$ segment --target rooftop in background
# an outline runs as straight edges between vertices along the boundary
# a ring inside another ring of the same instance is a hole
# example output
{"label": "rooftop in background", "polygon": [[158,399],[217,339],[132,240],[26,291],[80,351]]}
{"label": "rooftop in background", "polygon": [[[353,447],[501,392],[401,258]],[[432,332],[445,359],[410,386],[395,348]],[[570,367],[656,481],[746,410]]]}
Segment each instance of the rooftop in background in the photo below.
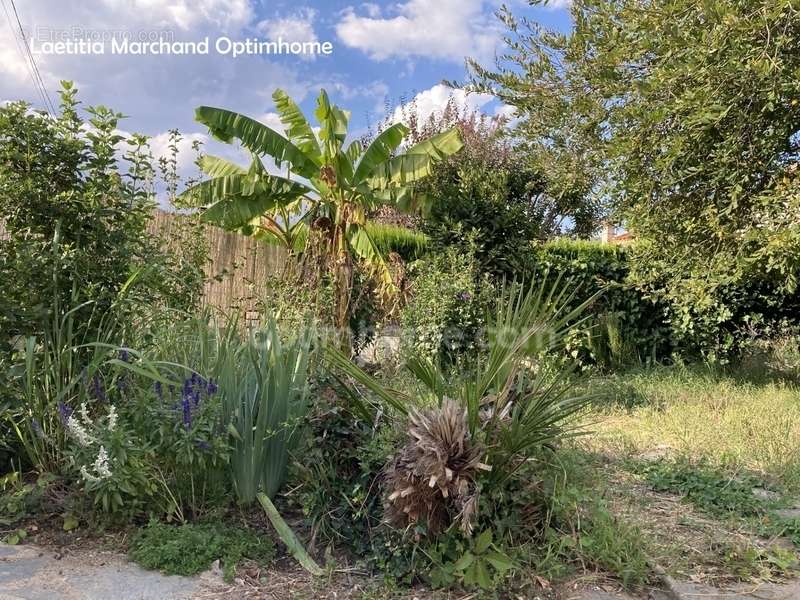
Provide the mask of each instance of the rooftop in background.
{"label": "rooftop in background", "polygon": [[616,226],[610,222],[606,222],[602,224],[600,236],[600,241],[604,243],[615,244],[626,244],[632,242],[635,238],[630,232],[624,231],[618,234]]}

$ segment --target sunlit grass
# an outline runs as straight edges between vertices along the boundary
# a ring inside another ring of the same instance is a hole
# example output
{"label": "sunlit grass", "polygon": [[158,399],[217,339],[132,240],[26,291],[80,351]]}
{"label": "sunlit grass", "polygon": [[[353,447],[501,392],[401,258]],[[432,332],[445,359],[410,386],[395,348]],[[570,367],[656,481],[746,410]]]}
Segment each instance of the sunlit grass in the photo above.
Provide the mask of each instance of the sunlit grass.
{"label": "sunlit grass", "polygon": [[[696,370],[674,367],[618,376],[603,383],[620,404],[602,409],[592,428],[594,433],[585,440],[593,447],[624,456],[656,455],[660,453],[685,456],[691,460],[705,460],[714,465],[731,470],[744,469],[762,474],[769,480],[793,492],[800,492],[800,390],[797,386],[778,381],[765,381],[754,383],[702,369]],[[633,406],[626,409],[621,404]]]}

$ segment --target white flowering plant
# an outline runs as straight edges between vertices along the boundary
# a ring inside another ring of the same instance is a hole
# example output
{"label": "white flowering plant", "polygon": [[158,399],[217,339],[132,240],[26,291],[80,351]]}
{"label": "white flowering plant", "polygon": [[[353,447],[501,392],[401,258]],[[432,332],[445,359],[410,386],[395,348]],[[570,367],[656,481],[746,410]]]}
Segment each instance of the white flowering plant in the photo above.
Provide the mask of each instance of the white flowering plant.
{"label": "white flowering plant", "polygon": [[83,484],[84,491],[92,497],[92,503],[105,513],[113,515],[132,515],[155,499],[158,489],[151,464],[151,450],[146,444],[142,444],[122,423],[115,405],[96,402],[92,405],[85,401],[75,410],[63,405],[59,408],[68,441],[66,451],[69,468]]}
{"label": "white flowering plant", "polygon": [[[117,510],[120,501],[134,493],[136,500],[127,508],[150,512],[155,511],[182,521],[190,514],[197,515],[225,495],[228,452],[228,437],[220,424],[220,406],[215,379],[201,376],[198,372],[170,361],[153,361],[137,352],[124,347],[117,359],[106,362],[103,371],[86,378],[85,386],[90,405],[79,405],[74,415],[62,415],[70,438],[81,450],[81,464],[77,466],[80,477],[90,491],[103,490],[112,509]],[[190,362],[195,358],[193,351],[180,359]],[[128,465],[136,465],[135,473],[126,473]],[[148,473],[146,483],[138,473]]]}

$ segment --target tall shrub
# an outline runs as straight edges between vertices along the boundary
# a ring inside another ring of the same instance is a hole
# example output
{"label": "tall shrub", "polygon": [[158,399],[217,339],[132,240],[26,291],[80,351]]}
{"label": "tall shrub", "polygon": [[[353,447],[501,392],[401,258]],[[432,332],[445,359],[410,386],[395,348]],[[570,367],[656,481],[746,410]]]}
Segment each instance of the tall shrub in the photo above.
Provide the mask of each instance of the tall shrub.
{"label": "tall shrub", "polygon": [[662,299],[677,342],[683,353],[721,361],[736,353],[754,323],[763,328],[799,313],[798,263],[800,252],[800,197],[798,193],[800,130],[800,30],[797,4],[791,0],[665,0],[661,2],[576,0],[569,7],[575,27],[565,35],[503,10],[512,49],[491,70],[472,62],[477,82],[516,109],[526,143],[546,153],[561,148],[570,156],[585,157],[591,182],[640,240],[631,254],[631,276],[646,293]]}

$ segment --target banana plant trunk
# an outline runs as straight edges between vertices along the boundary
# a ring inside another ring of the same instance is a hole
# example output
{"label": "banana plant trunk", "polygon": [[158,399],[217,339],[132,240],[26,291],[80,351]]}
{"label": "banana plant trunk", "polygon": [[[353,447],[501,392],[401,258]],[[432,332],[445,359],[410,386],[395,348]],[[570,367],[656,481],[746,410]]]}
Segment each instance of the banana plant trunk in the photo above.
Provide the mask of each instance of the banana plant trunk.
{"label": "banana plant trunk", "polygon": [[334,237],[333,269],[335,312],[334,323],[343,349],[350,350],[350,302],[352,293],[353,271],[353,261],[347,245],[346,234],[346,222],[341,221],[335,226]]}

